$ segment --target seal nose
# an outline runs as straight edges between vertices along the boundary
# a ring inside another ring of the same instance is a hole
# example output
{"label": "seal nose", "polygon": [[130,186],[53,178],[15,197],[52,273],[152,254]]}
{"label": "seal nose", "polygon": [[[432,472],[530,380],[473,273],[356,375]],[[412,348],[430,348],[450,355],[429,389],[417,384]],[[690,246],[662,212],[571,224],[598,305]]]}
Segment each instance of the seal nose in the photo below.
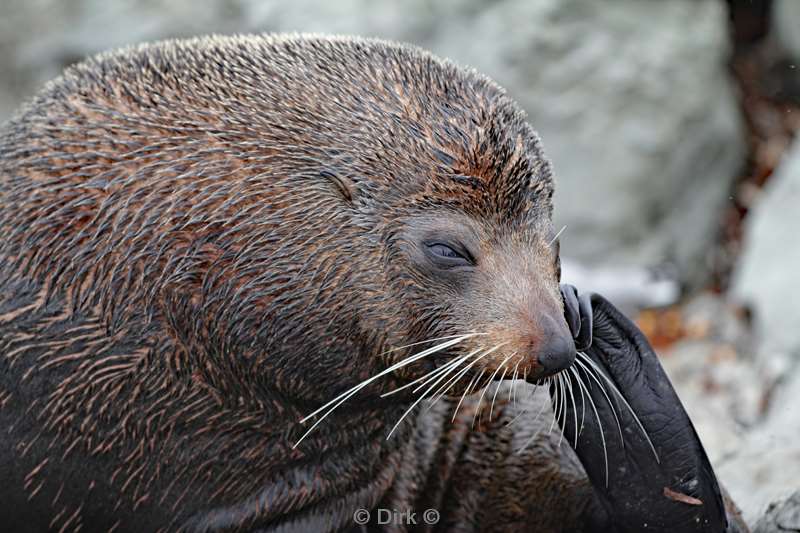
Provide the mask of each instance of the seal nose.
{"label": "seal nose", "polygon": [[572,365],[576,357],[576,348],[573,339],[568,335],[562,335],[558,333],[553,333],[542,347],[537,359],[543,373],[538,377],[542,378],[550,376],[568,368]]}

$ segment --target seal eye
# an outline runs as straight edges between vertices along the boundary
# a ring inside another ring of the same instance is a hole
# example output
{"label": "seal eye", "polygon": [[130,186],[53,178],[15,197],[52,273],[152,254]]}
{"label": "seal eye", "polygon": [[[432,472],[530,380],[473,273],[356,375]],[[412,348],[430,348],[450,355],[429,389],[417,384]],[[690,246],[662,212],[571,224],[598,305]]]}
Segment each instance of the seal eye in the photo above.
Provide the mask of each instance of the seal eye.
{"label": "seal eye", "polygon": [[429,255],[433,258],[435,262],[443,266],[449,267],[460,266],[468,266],[472,264],[472,261],[468,258],[466,253],[462,253],[450,246],[439,242],[435,242],[427,244],[427,248]]}

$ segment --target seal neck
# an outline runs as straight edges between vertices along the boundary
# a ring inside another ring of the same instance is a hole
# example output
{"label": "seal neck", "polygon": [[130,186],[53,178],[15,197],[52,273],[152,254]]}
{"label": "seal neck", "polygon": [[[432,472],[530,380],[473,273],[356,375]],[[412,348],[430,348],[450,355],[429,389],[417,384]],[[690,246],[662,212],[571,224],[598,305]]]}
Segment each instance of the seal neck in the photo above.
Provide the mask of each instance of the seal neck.
{"label": "seal neck", "polygon": [[[413,444],[413,435],[420,412],[416,407],[387,439],[388,432],[409,406],[397,403],[378,407],[357,406],[333,413],[323,421],[296,446],[296,441],[309,427],[292,418],[287,409],[284,423],[265,427],[260,436],[253,436],[260,444],[262,453],[251,462],[251,480],[239,478],[238,483],[254,487],[246,496],[234,499],[235,504],[226,504],[226,497],[201,515],[190,517],[186,530],[217,530],[244,524],[256,528],[277,521],[295,526],[301,530],[328,529],[335,521],[337,528],[352,525],[353,510],[361,508],[372,509],[390,490],[405,462],[405,458]],[[242,444],[250,450],[253,444]],[[325,523],[325,528],[314,526]]]}

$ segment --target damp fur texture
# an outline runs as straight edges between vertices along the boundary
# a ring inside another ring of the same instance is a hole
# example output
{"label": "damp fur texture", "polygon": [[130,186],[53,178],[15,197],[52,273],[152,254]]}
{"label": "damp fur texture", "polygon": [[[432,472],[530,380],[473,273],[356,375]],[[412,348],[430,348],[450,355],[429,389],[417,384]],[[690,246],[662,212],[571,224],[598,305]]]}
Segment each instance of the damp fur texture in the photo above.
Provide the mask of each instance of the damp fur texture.
{"label": "damp fur texture", "polygon": [[[290,446],[304,430],[297,421],[316,406],[380,370],[401,353],[385,356],[388,349],[441,336],[477,331],[520,350],[538,340],[534,309],[544,305],[560,310],[551,224],[553,181],[538,139],[518,107],[491,80],[411,47],[374,40],[306,36],[211,37],[158,43],[101,55],[68,69],[0,129],[0,416],[6,430],[0,443],[17,453],[4,472],[25,487],[5,500],[36,509],[37,520],[57,529],[92,523],[124,530],[123,517],[102,522],[103,509],[114,508],[118,516],[136,516],[142,529],[211,528],[197,509],[224,508],[217,525],[224,530],[317,518],[332,526],[348,523],[346,515],[325,506],[334,495],[363,506],[400,491],[416,494],[425,479],[408,482],[416,489],[391,489],[413,449],[429,449],[445,432],[411,417],[394,439],[385,442],[385,430],[408,405],[381,400],[379,394],[403,373],[366,390],[296,450]],[[419,252],[406,231],[409,222],[445,217],[452,226],[471,225],[488,258],[472,285],[458,289],[411,266],[406,256]],[[526,338],[510,337],[512,331],[531,332]],[[496,358],[514,355],[504,348]]]}

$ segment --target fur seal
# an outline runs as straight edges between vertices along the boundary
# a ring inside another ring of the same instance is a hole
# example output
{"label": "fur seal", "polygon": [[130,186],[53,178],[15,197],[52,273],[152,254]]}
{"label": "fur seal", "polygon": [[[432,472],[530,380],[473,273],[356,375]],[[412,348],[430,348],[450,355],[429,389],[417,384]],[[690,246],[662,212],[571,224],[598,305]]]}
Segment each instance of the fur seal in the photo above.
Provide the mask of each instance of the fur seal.
{"label": "fur seal", "polygon": [[[411,47],[364,39],[313,36],[217,37],[163,42],[102,55],[68,69],[0,129],[0,520],[13,531],[719,531],[726,520],[714,474],[668,380],[657,398],[637,380],[661,370],[632,327],[601,301],[559,289],[558,241],[552,223],[552,168],[518,106],[493,81]],[[578,361],[614,378],[632,410],[574,371]],[[621,416],[622,451],[608,429]],[[593,433],[571,434],[584,414]],[[604,425],[604,474],[596,440]],[[638,411],[642,430],[623,437]],[[652,428],[672,426],[680,440]],[[576,342],[590,359],[576,359]]]}

